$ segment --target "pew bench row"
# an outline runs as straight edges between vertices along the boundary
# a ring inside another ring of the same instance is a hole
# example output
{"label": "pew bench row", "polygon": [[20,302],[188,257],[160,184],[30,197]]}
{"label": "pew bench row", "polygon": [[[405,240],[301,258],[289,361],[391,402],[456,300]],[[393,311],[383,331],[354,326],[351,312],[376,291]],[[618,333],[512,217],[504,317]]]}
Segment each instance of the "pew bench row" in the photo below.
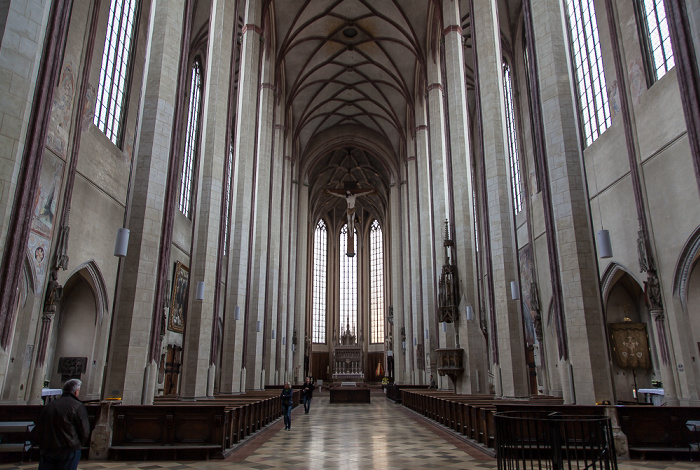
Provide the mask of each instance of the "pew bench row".
{"label": "pew bench row", "polygon": [[[432,389],[409,390],[405,389],[401,391],[403,405],[412,410],[452,430],[485,447],[494,448],[495,440],[495,427],[493,415],[497,410],[496,404],[506,402],[502,399],[496,399],[493,395],[485,394],[460,395],[449,391],[440,391]],[[563,399],[555,397],[538,398],[538,403],[547,404],[561,404]],[[516,403],[526,403],[523,401],[512,401]]]}
{"label": "pew bench row", "polygon": [[700,407],[665,406],[657,407],[638,405],[564,405],[560,397],[533,397],[528,400],[497,399],[491,395],[457,395],[450,391],[439,391],[432,389],[402,389],[401,393],[404,406],[488,448],[495,448],[495,427],[494,414],[498,412],[555,412],[564,416],[610,416],[613,420],[613,432],[624,436],[623,443],[616,451],[619,456],[628,455],[632,458],[696,458],[700,453],[700,426],[688,424],[700,422]]}

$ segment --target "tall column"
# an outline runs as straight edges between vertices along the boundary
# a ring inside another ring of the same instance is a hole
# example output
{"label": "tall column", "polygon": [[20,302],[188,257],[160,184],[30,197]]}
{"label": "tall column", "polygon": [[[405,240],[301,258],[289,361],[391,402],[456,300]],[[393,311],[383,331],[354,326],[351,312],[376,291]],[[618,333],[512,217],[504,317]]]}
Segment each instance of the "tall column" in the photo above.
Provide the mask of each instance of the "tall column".
{"label": "tall column", "polygon": [[277,325],[279,352],[278,359],[279,379],[276,383],[282,383],[288,379],[288,359],[291,348],[291,337],[288,333],[289,291],[289,283],[291,275],[290,264],[290,256],[292,235],[290,230],[291,216],[291,191],[293,187],[291,173],[291,159],[286,156],[286,146],[280,148],[280,156],[283,160],[283,174],[282,207],[280,213],[282,217],[282,224],[280,234],[280,251],[279,302],[279,315]]}
{"label": "tall column", "polygon": [[[289,262],[287,270],[288,282],[287,290],[288,298],[286,303],[287,313],[286,327],[287,331],[286,342],[286,380],[289,381],[293,380],[294,370],[294,354],[292,346],[293,333],[295,326],[296,296],[296,285],[297,247],[299,220],[299,200],[300,190],[298,168],[292,160],[290,167],[290,175],[291,183],[289,193],[290,200],[289,207],[289,239],[288,246]],[[286,151],[291,152],[290,145]]]}
{"label": "tall column", "polygon": [[[444,86],[440,66],[428,67],[427,102],[428,106],[429,142],[430,149],[428,169],[431,180],[431,191],[429,192],[432,205],[432,223],[431,252],[433,263],[429,282],[432,287],[433,299],[437,297],[436,289],[438,276],[441,271],[441,266],[445,262],[443,245],[445,226],[445,221],[450,219],[450,211],[447,193],[451,187],[447,173],[446,129],[444,103]],[[437,301],[433,300],[434,306],[426,311],[426,323],[424,327],[429,330],[429,345],[426,340],[426,353],[430,353],[431,359],[436,360],[435,355],[431,352],[442,345],[447,346],[446,335],[437,326]],[[437,379],[437,374],[430,364],[430,372]],[[440,64],[442,59],[437,58],[435,63]],[[440,54],[440,47],[435,54]]]}
{"label": "tall column", "polygon": [[[209,371],[211,346],[211,336],[214,330],[214,287],[219,280],[215,277],[217,260],[224,171],[224,164],[230,150],[226,138],[229,96],[230,64],[233,30],[236,21],[234,4],[221,0],[215,0],[211,3],[210,32],[207,56],[219,58],[208,62],[204,81],[206,94],[203,98],[203,114],[201,124],[201,144],[199,154],[200,161],[196,217],[193,237],[189,304],[183,352],[182,374],[180,392],[181,397],[206,397],[208,381],[214,379],[214,374]],[[193,293],[199,281],[205,282],[204,300],[195,300]]]}
{"label": "tall column", "polygon": [[184,0],[155,4],[150,31],[162,31],[163,35],[153,35],[148,59],[148,71],[145,81],[142,102],[154,103],[153,107],[144,108],[141,123],[140,136],[133,183],[128,225],[131,231],[127,256],[122,263],[119,289],[116,294],[118,302],[114,315],[104,393],[105,397],[122,397],[124,404],[141,404],[145,369],[147,362],[157,279],[157,264],[153,261],[158,259],[163,228],[164,204],[168,171],[170,164],[172,136],[171,130],[176,106],[178,81],[177,73],[162,73],[179,69],[183,24]]}
{"label": "tall column", "polygon": [[[282,331],[280,327],[280,317],[282,313],[279,302],[280,296],[280,281],[282,261],[280,256],[282,240],[286,240],[287,236],[283,235],[282,229],[284,216],[282,210],[283,196],[289,184],[285,179],[284,164],[284,126],[278,123],[284,116],[279,98],[275,98],[276,102],[274,136],[274,141],[272,155],[272,180],[270,188],[269,232],[268,279],[267,294],[269,301],[266,311],[266,350],[265,354],[266,360],[264,367],[267,373],[266,384],[279,384],[277,377],[279,365],[277,360],[281,343]],[[272,338],[273,329],[276,337]]]}
{"label": "tall column", "polygon": [[[401,184],[396,181],[390,185],[389,210],[389,244],[390,250],[384,250],[390,254],[391,265],[389,271],[391,282],[391,305],[393,317],[392,334],[392,346],[394,365],[394,372],[393,376],[396,383],[403,383],[403,367],[401,367],[403,354],[401,347],[401,328],[404,324],[403,314],[404,310],[404,299],[402,286],[405,280],[403,267],[409,255],[402,248],[402,228],[401,224],[402,216]],[[394,179],[400,181],[402,175],[396,175]],[[401,371],[401,377],[399,377],[398,371]]]}
{"label": "tall column", "polygon": [[462,297],[459,306],[458,329],[461,347],[465,350],[465,372],[459,381],[459,393],[476,393],[486,390],[486,382],[488,362],[486,343],[477,320],[466,320],[466,305],[471,306],[473,313],[477,311],[476,285],[474,281],[477,277],[475,251],[475,241],[473,236],[474,218],[472,201],[473,197],[473,187],[471,167],[469,133],[468,129],[467,92],[465,84],[464,61],[462,42],[461,18],[458,1],[443,0],[443,7],[445,54],[445,75],[443,79],[447,96],[448,106],[451,165],[452,185],[452,206],[454,213],[454,220],[451,228],[454,235],[455,264],[458,270]]}
{"label": "tall column", "polygon": [[301,281],[292,286],[295,293],[295,307],[293,315],[293,330],[296,330],[296,343],[293,355],[293,365],[292,380],[296,382],[303,379],[304,351],[304,336],[306,324],[306,311],[307,261],[308,252],[309,204],[309,184],[305,182],[298,186],[298,207],[295,212],[297,220],[295,233],[297,232],[295,256],[296,279]]}
{"label": "tall column", "polygon": [[247,389],[261,390],[263,386],[264,362],[265,355],[263,346],[269,334],[266,313],[268,270],[268,248],[271,212],[270,207],[272,178],[274,178],[272,162],[274,106],[275,93],[272,81],[274,69],[272,63],[274,59],[266,55],[263,65],[260,92],[257,165],[255,169],[254,223],[252,231],[253,235],[251,253],[252,279],[250,283],[249,300],[249,321],[247,331],[248,336],[246,357]]}
{"label": "tall column", "polygon": [[416,155],[417,199],[420,222],[417,227],[419,236],[419,260],[420,264],[419,275],[416,280],[421,287],[422,306],[417,312],[416,324],[414,322],[414,332],[417,343],[416,353],[418,364],[419,383],[424,383],[427,378],[427,371],[430,367],[428,355],[430,346],[429,338],[425,339],[425,330],[430,328],[429,321],[429,312],[433,312],[435,308],[435,297],[434,284],[435,266],[433,254],[433,229],[432,225],[433,217],[431,198],[431,188],[428,129],[426,123],[426,102],[421,98],[416,113]]}
{"label": "tall column", "polygon": [[[408,258],[407,275],[408,282],[405,288],[407,292],[407,302],[408,308],[405,315],[406,337],[406,369],[409,373],[409,383],[418,384],[416,349],[414,342],[419,332],[418,319],[419,313],[422,303],[421,289],[417,288],[420,284],[420,248],[419,243],[420,239],[419,232],[420,223],[418,209],[417,196],[416,156],[408,156],[406,164],[405,198],[406,202],[406,222],[405,233],[407,252],[411,254]],[[415,143],[408,147],[415,152]]]}
{"label": "tall column", "polygon": [[[582,173],[581,154],[578,137],[567,51],[566,26],[563,22],[564,13],[558,0],[532,0],[533,31],[547,34],[536,33],[535,44],[542,102],[544,134],[555,229],[562,290],[566,294],[563,299],[563,316],[565,321],[573,380],[572,386],[577,404],[590,404],[612,399],[612,389],[598,282],[598,275],[591,237],[592,231],[586,209],[588,202],[584,191],[585,183]],[[568,370],[562,377],[562,383],[569,382]]]}
{"label": "tall column", "polygon": [[517,302],[510,299],[510,282],[517,280],[517,255],[509,183],[506,129],[503,113],[504,107],[501,49],[497,4],[491,0],[474,0],[473,24],[477,47],[483,124],[484,156],[489,222],[488,235],[491,241],[491,254],[492,264],[498,348],[499,352],[497,366],[495,370],[496,394],[505,397],[522,397],[528,395],[522,321]]}
{"label": "tall column", "polygon": [[[255,325],[255,319],[248,316],[247,302],[249,279],[251,231],[252,227],[257,124],[258,114],[260,57],[262,46],[261,14],[262,0],[247,0],[244,11],[244,26],[242,30],[242,37],[237,109],[238,113],[236,124],[234,151],[235,167],[232,192],[233,202],[231,240],[229,255],[229,277],[227,297],[227,307],[224,317],[221,382],[220,387],[221,393],[238,393],[245,392],[246,384],[246,364],[241,362],[245,354],[246,331],[250,321]],[[240,317],[236,321],[236,313]]]}

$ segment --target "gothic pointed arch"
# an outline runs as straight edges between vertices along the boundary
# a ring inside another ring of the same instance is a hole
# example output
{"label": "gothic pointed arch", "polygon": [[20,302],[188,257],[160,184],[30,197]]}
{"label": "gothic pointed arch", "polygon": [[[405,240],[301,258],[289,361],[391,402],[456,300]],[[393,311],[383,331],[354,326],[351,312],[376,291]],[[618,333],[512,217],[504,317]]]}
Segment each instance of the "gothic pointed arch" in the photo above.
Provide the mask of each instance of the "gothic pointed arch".
{"label": "gothic pointed arch", "polygon": [[95,310],[96,314],[95,319],[95,324],[101,324],[104,318],[105,314],[109,312],[109,299],[104,278],[102,274],[101,270],[95,260],[88,260],[77,267],[69,274],[67,284],[76,276],[82,277],[89,285],[93,293],[95,300]]}
{"label": "gothic pointed arch", "polygon": [[688,307],[687,303],[688,295],[688,289],[690,276],[700,257],[700,226],[695,229],[684,245],[678,258],[674,272],[673,287],[673,294],[680,300],[683,310],[687,312]]}

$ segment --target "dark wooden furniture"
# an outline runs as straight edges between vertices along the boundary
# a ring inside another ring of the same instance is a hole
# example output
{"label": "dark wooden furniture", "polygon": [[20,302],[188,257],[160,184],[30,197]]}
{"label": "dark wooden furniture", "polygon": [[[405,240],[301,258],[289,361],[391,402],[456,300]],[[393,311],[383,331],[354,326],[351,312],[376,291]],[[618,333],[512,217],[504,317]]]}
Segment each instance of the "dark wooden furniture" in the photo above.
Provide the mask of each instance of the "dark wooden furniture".
{"label": "dark wooden furniture", "polygon": [[330,404],[339,403],[370,403],[370,391],[368,388],[360,387],[334,387],[330,389]]}
{"label": "dark wooden furniture", "polygon": [[700,407],[665,406],[661,407],[637,406],[619,406],[617,410],[620,426],[627,438],[630,457],[644,459],[648,456],[655,459],[669,458],[674,459],[681,456],[689,458],[695,450],[691,448],[691,444],[697,444],[697,435],[685,424],[689,421],[700,420]]}

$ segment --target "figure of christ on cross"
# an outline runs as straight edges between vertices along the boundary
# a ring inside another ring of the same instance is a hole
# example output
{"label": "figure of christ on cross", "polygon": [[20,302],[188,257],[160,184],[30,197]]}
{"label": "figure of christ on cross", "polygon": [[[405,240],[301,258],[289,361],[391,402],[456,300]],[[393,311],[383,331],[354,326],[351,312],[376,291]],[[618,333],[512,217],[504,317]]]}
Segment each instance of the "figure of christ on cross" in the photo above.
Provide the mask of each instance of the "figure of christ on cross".
{"label": "figure of christ on cross", "polygon": [[347,223],[348,227],[347,232],[347,257],[354,257],[354,231],[355,207],[355,202],[357,197],[372,194],[375,192],[373,188],[358,188],[356,183],[346,182],[344,189],[325,189],[326,193],[333,196],[345,198],[347,205]]}

